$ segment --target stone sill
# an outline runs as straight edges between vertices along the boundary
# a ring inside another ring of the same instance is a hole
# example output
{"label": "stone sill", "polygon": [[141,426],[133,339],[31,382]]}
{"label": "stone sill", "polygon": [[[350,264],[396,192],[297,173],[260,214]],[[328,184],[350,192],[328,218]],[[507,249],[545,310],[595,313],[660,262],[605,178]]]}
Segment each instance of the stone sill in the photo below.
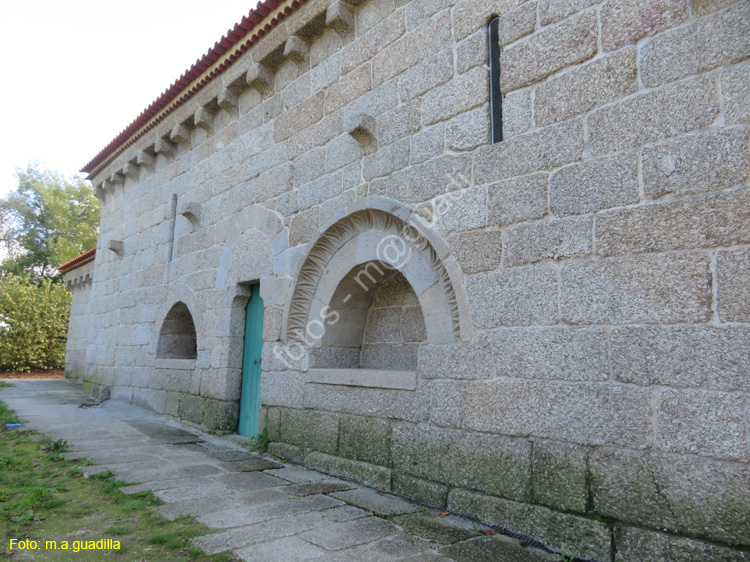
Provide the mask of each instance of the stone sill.
{"label": "stone sill", "polygon": [[416,390],[417,384],[417,373],[413,371],[401,371],[351,368],[345,369],[318,369],[308,370],[308,382],[320,384],[353,386],[405,390]]}
{"label": "stone sill", "polygon": [[195,369],[196,360],[194,359],[159,358],[156,359],[155,368],[158,369],[183,370],[191,370]]}

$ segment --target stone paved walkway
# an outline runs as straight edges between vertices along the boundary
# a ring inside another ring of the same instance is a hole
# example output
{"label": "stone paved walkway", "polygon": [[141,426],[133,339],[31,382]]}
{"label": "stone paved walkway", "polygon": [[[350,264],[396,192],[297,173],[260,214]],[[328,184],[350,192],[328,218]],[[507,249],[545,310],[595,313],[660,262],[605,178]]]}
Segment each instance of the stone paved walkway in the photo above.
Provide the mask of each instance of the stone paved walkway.
{"label": "stone paved walkway", "polygon": [[245,561],[299,561],[312,560],[366,562],[408,561],[413,562],[457,561],[462,562],[532,562],[560,560],[560,556],[537,554],[522,547],[519,543],[499,535],[481,535],[469,522],[455,517],[436,518],[401,499],[245,450],[237,438],[209,436],[161,415],[112,400],[89,408],[78,384],[65,380],[13,380],[14,387],[0,389],[0,399],[17,412],[26,430],[33,429],[69,443],[67,458],[90,458],[94,464],[84,468],[86,476],[110,469],[122,479],[140,483],[123,489],[125,494],[150,489],[166,503],[158,509],[165,517],[173,519],[186,514],[196,515],[198,521],[217,532],[193,540],[206,554],[230,550]]}

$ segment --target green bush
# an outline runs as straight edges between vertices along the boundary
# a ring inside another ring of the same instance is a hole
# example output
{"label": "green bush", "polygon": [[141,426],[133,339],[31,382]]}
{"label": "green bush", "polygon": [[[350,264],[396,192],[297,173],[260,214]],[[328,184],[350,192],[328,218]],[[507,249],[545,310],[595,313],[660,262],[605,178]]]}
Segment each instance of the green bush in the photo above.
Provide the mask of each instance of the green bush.
{"label": "green bush", "polygon": [[71,299],[71,295],[60,281],[45,279],[36,282],[20,276],[8,275],[0,277],[0,370],[25,371],[63,368],[64,364],[67,328]]}

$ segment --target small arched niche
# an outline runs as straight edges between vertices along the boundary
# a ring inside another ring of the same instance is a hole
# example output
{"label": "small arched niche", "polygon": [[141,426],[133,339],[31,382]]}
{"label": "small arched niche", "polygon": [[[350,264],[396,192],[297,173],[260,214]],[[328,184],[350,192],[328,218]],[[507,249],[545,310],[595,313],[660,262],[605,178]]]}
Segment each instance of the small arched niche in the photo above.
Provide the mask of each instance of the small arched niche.
{"label": "small arched niche", "polygon": [[313,364],[315,368],[332,369],[356,369],[406,371],[416,371],[419,344],[426,342],[427,338],[423,312],[415,291],[400,271],[390,268],[381,261],[356,266],[346,275],[334,292],[326,317],[338,321],[329,323],[320,341],[320,347],[313,348]]}
{"label": "small arched niche", "polygon": [[157,347],[157,358],[164,359],[197,359],[197,342],[195,325],[191,314],[186,304],[178,301],[168,312],[161,327]]}

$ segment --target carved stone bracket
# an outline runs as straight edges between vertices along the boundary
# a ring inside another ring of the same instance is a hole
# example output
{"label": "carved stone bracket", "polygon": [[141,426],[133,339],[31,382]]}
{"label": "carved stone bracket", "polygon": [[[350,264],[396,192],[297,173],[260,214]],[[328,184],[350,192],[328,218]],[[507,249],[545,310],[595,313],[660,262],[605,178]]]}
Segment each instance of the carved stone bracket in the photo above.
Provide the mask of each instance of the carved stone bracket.
{"label": "carved stone bracket", "polygon": [[191,135],[190,131],[185,125],[179,124],[172,129],[170,133],[170,140],[182,146],[186,150],[190,150],[191,146]]}
{"label": "carved stone bracket", "polygon": [[342,1],[338,1],[329,6],[326,13],[326,24],[342,36],[348,35],[354,31],[355,27],[355,17],[351,8]]}
{"label": "carved stone bracket", "polygon": [[197,109],[194,115],[194,122],[195,126],[199,127],[205,130],[207,133],[212,134],[213,130],[213,125],[215,113],[206,107],[205,106]]}
{"label": "carved stone bracket", "polygon": [[175,144],[172,142],[163,138],[157,139],[154,145],[154,152],[158,155],[164,156],[170,160],[174,158],[175,148]]}

